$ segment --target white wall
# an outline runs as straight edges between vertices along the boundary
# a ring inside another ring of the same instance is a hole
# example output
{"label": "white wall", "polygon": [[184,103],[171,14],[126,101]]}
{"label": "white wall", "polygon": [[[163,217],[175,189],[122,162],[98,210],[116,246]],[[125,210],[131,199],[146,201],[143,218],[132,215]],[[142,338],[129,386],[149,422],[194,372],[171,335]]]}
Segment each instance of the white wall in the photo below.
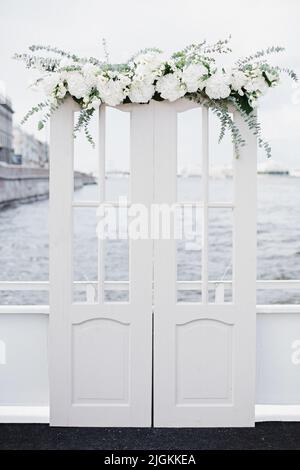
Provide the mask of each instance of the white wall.
{"label": "white wall", "polygon": [[8,314],[10,315],[0,314],[0,341],[4,343],[5,347],[5,358],[0,353],[0,405],[39,405],[37,406],[47,405],[49,400],[48,393],[47,339],[48,317],[45,315],[33,314]]}
{"label": "white wall", "polygon": [[294,313],[274,313],[272,314],[259,314],[257,318],[257,382],[256,403],[261,404],[300,404],[300,314]]}
{"label": "white wall", "polygon": [[[1,407],[8,406],[47,406],[49,401],[48,392],[47,338],[48,316],[44,314],[0,314],[0,346],[1,341],[5,344],[6,358],[2,364],[3,355],[0,347],[0,422],[2,421],[1,412]],[[257,384],[256,403],[263,405],[300,405],[300,352],[296,354],[300,349],[300,313],[271,313],[257,315]]]}

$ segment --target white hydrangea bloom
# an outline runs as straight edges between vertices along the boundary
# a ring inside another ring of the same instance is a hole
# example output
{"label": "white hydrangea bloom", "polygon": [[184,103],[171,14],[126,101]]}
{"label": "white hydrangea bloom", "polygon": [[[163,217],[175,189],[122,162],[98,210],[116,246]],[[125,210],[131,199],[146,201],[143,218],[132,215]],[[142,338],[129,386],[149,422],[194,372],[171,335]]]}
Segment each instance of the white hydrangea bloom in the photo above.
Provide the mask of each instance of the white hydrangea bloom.
{"label": "white hydrangea bloom", "polygon": [[90,88],[96,87],[97,83],[97,76],[99,73],[99,69],[96,65],[89,63],[87,63],[83,65],[82,70],[84,78],[88,88],[92,89]]}
{"label": "white hydrangea bloom", "polygon": [[70,72],[67,77],[68,89],[70,94],[78,99],[82,98],[89,93],[91,87],[87,84],[85,79],[83,75],[79,72]]}
{"label": "white hydrangea bloom", "polygon": [[82,67],[82,71],[84,75],[88,75],[90,74],[97,75],[95,74],[99,73],[99,67],[96,65],[89,62],[86,62]]}
{"label": "white hydrangea bloom", "polygon": [[133,80],[129,89],[128,95],[130,99],[133,103],[145,103],[149,102],[154,94],[155,90],[153,84],[149,84],[147,81],[139,80]]}
{"label": "white hydrangea bloom", "polygon": [[170,101],[174,101],[180,98],[186,93],[186,89],[185,85],[181,82],[181,78],[179,73],[169,73],[159,78],[156,85],[156,90],[160,93],[161,97]]}
{"label": "white hydrangea bloom", "polygon": [[131,80],[128,75],[122,74],[123,73],[118,73],[117,76],[117,80],[121,83],[123,88],[124,88],[130,85],[131,84]]}
{"label": "white hydrangea bloom", "polygon": [[196,92],[198,89],[202,90],[205,85],[205,83],[203,79],[203,76],[207,75],[207,69],[206,67],[199,63],[200,64],[191,64],[184,68],[182,74],[182,80],[185,84],[187,88],[187,91],[191,93]]}
{"label": "white hydrangea bloom", "polygon": [[244,93],[242,90],[243,86],[244,88],[246,84],[248,79],[244,72],[239,70],[233,70],[232,73],[231,79],[231,83],[232,89],[236,91],[241,95],[245,94]]}
{"label": "white hydrangea bloom", "polygon": [[136,66],[135,71],[135,75],[139,76],[143,78],[150,77],[154,78],[161,75],[161,67],[164,62],[164,57],[162,53],[154,51],[150,51],[140,54],[134,58],[134,62]]}
{"label": "white hydrangea bloom", "polygon": [[72,59],[68,58],[66,58],[64,57],[60,62],[59,66],[62,68],[70,67],[74,65],[74,63]]}
{"label": "white hydrangea bloom", "polygon": [[108,79],[102,76],[98,77],[97,87],[102,101],[111,106],[116,106],[120,104],[125,99],[125,95],[122,82],[118,80]]}
{"label": "white hydrangea bloom", "polygon": [[61,76],[59,73],[54,72],[44,77],[41,83],[46,96],[51,96],[54,90],[61,81],[62,81]]}
{"label": "white hydrangea bloom", "polygon": [[227,73],[225,73],[218,71],[207,79],[205,87],[206,94],[212,99],[224,99],[229,96],[231,91],[230,86],[230,75]]}
{"label": "white hydrangea bloom", "polygon": [[250,93],[251,93],[255,92],[261,94],[265,94],[269,88],[267,83],[263,76],[259,76],[261,77],[257,77],[248,79],[247,84],[246,82],[245,89]]}

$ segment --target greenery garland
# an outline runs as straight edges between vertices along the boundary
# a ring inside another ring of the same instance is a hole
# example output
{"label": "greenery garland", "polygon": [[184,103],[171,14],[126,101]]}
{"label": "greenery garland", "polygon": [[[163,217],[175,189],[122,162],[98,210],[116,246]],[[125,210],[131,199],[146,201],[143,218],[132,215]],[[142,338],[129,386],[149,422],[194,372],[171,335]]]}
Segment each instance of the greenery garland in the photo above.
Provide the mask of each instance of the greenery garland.
{"label": "greenery garland", "polygon": [[[208,45],[205,40],[198,44],[192,44],[166,58],[160,49],[153,48],[143,49],[129,59],[126,63],[111,64],[106,43],[103,39],[104,61],[92,57],[84,58],[51,46],[34,45],[29,47],[30,53],[15,54],[14,58],[23,61],[27,68],[38,70],[42,75],[34,82],[33,87],[42,88],[47,96],[46,100],[31,108],[22,120],[23,124],[33,115],[44,111],[44,115],[38,123],[38,128],[42,129],[52,114],[63,102],[70,95],[79,105],[81,109],[74,131],[74,135],[83,130],[89,142],[93,145],[93,139],[89,131],[89,123],[96,109],[103,103],[113,106],[123,103],[148,103],[151,99],[160,101],[165,100],[173,101],[183,97],[210,108],[220,121],[219,142],[223,139],[226,132],[230,132],[237,158],[245,142],[238,127],[232,119],[229,109],[233,106],[238,110],[251,131],[257,136],[259,146],[263,148],[269,158],[271,154],[271,146],[262,137],[261,127],[257,120],[255,110],[259,99],[268,89],[279,84],[281,74],[285,73],[294,81],[298,80],[294,70],[267,63],[267,56],[283,52],[285,48],[273,46],[238,60],[231,68],[218,67],[215,60],[218,55],[232,52],[229,46],[230,37]],[[46,55],[38,55],[42,50]]]}

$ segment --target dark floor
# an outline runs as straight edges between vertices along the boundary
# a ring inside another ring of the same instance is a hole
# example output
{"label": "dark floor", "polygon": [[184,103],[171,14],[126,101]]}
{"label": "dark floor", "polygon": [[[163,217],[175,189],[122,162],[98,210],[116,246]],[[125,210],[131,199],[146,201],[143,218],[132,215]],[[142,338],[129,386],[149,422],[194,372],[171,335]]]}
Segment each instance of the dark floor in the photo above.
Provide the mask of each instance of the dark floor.
{"label": "dark floor", "polygon": [[64,428],[50,427],[46,424],[0,424],[0,449],[11,449],[15,450],[36,449],[42,450],[47,449],[67,449],[94,450],[98,449],[109,450],[177,450],[226,449],[300,449],[300,422],[278,422],[274,423],[258,423],[255,428],[172,428],[166,429],[158,428]]}

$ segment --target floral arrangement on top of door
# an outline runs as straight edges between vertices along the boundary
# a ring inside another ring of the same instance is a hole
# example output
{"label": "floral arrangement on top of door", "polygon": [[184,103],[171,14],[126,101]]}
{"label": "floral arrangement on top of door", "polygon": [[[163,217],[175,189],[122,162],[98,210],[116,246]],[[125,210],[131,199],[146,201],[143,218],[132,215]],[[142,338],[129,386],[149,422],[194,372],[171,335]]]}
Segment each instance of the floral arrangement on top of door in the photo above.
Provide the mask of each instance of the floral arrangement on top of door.
{"label": "floral arrangement on top of door", "polygon": [[[237,158],[241,147],[246,144],[230,113],[230,105],[238,110],[249,127],[258,138],[259,147],[263,147],[268,157],[272,154],[270,146],[262,137],[261,130],[254,110],[257,106],[259,98],[266,93],[268,89],[279,84],[281,74],[286,73],[296,82],[297,77],[293,70],[269,64],[265,56],[284,51],[283,47],[278,46],[259,51],[237,61],[230,67],[217,66],[216,55],[231,52],[228,38],[209,45],[204,41],[198,44],[193,44],[167,57],[157,48],[142,49],[125,63],[115,64],[110,63],[105,41],[104,42],[105,61],[101,61],[93,57],[85,58],[48,46],[34,45],[30,47],[31,54],[15,54],[14,58],[24,61],[27,68],[36,69],[43,74],[33,82],[32,87],[42,88],[46,95],[46,100],[37,104],[24,117],[23,122],[37,112],[45,112],[38,124],[38,128],[42,129],[51,115],[69,95],[79,104],[81,111],[74,129],[74,134],[83,129],[88,140],[93,144],[93,139],[89,131],[89,122],[94,112],[103,103],[113,107],[123,103],[148,103],[151,99],[160,101],[165,100],[174,101],[183,97],[208,107],[217,115],[221,123],[219,141],[221,141],[226,131],[230,131]],[[40,50],[47,53],[45,57],[37,55]]]}

